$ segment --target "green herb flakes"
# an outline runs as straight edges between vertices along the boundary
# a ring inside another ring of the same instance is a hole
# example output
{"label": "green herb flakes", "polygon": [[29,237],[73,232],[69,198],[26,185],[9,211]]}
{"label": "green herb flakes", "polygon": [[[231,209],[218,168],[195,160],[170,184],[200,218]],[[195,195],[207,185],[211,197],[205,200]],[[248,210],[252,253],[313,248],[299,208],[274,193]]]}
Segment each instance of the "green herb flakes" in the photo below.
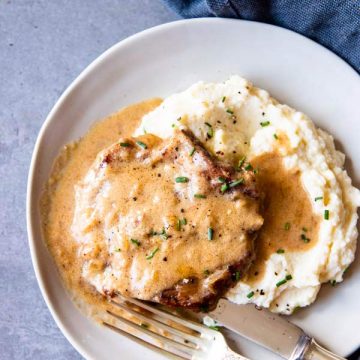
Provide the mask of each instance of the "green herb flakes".
{"label": "green herb flakes", "polygon": [[213,240],[214,235],[214,231],[213,228],[209,227],[207,232],[208,240]]}
{"label": "green herb flakes", "polygon": [[238,185],[242,184],[244,183],[244,179],[242,178],[237,180],[236,180],[230,183],[229,186],[230,188],[235,187]]}
{"label": "green herb flakes", "polygon": [[135,245],[138,247],[142,244],[136,239],[131,238],[130,241]]}
{"label": "green herb flakes", "polygon": [[285,279],[282,280],[276,283],[276,287],[279,287],[286,283],[288,281]]}
{"label": "green herb flakes", "polygon": [[141,141],[136,141],[136,144],[144,149],[147,149],[147,145]]}
{"label": "green herb flakes", "polygon": [[246,157],[244,156],[239,160],[238,167],[240,170],[243,165],[246,159]]}
{"label": "green herb flakes", "polygon": [[146,257],[147,260],[151,260],[154,256],[159,250],[159,248],[157,247],[147,256]]}
{"label": "green herb flakes", "polygon": [[209,328],[216,331],[220,331],[220,327],[219,326],[215,326],[211,325],[213,326],[208,326],[208,328]]}
{"label": "green herb flakes", "polygon": [[329,214],[330,216],[329,210],[326,209],[324,212],[324,218],[325,220],[329,220]]}
{"label": "green herb flakes", "polygon": [[179,176],[181,177],[176,177],[175,180],[176,183],[185,183],[189,182],[189,178],[184,176]]}
{"label": "green herb flakes", "polygon": [[221,187],[221,189],[220,189],[222,193],[223,193],[229,189],[229,185],[226,183],[224,183]]}
{"label": "green herb flakes", "polygon": [[253,297],[255,293],[253,292],[255,291],[252,291],[247,294],[247,298],[249,298],[249,299]]}
{"label": "green herb flakes", "polygon": [[207,134],[208,138],[212,138],[214,134],[214,133],[212,125],[206,122],[205,121],[205,125],[207,126]]}

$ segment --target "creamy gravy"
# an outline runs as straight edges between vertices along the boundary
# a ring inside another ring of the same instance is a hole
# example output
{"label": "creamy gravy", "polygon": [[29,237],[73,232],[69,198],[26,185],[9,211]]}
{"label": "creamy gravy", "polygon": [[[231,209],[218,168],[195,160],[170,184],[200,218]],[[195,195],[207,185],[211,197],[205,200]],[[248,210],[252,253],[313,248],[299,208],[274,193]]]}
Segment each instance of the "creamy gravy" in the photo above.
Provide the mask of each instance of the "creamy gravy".
{"label": "creamy gravy", "polygon": [[[190,135],[178,130],[175,136],[163,141],[153,135],[148,134],[137,138],[124,138],[100,154],[83,181],[76,186],[76,209],[72,227],[74,235],[80,245],[81,257],[85,260],[83,276],[101,292],[117,291],[128,296],[149,300],[183,280],[190,278],[199,285],[191,296],[198,297],[199,292],[213,292],[211,278],[215,275],[216,280],[220,275],[216,271],[226,271],[228,266],[238,264],[239,270],[246,271],[252,256],[254,233],[261,227],[263,220],[259,212],[259,199],[243,194],[241,189],[254,190],[252,173],[240,173],[223,164],[217,164]],[[221,193],[220,174],[236,181],[241,177],[241,184]],[[140,140],[145,149],[138,145]],[[194,196],[201,194],[202,198]]]}
{"label": "creamy gravy", "polygon": [[256,242],[257,249],[256,254],[256,260],[249,272],[246,282],[257,280],[262,276],[265,269],[265,261],[275,252],[299,252],[308,250],[316,244],[318,231],[320,220],[318,216],[313,213],[311,203],[308,195],[303,187],[300,176],[300,171],[287,171],[282,164],[282,157],[276,154],[265,154],[255,158],[251,162],[254,168],[258,169],[257,179],[257,183],[264,195],[263,208],[264,223],[258,235]]}
{"label": "creamy gravy", "polygon": [[[74,213],[74,185],[83,178],[96,157],[97,153],[115,142],[121,137],[129,137],[139,125],[142,116],[153,109],[161,103],[161,99],[154,99],[130,106],[111,116],[95,124],[81,140],[75,144],[66,146],[57,160],[42,200],[43,230],[47,244],[57,264],[65,283],[75,294],[85,298],[88,303],[96,303],[102,299],[98,296],[94,296],[95,292],[81,279],[81,270],[82,262],[78,258],[78,245],[74,240],[70,231]],[[282,166],[280,157],[273,155],[265,155],[253,160],[252,165],[260,169],[257,176],[261,187],[266,194],[264,208],[265,222],[257,241],[258,252],[256,263],[252,266],[248,281],[254,277],[259,278],[262,274],[264,261],[273,253],[280,249],[287,251],[305,251],[314,245],[316,241],[318,227],[318,219],[312,215],[311,205],[307,195],[301,184],[299,173],[286,171]],[[194,272],[194,268],[190,266],[177,269],[185,276]],[[303,241],[301,234],[305,235],[309,242]],[[285,228],[286,222],[291,225]],[[301,229],[306,227],[306,232]]]}
{"label": "creamy gravy", "polygon": [[100,303],[102,299],[94,290],[81,279],[81,268],[82,264],[77,255],[78,245],[74,240],[70,232],[74,211],[74,185],[82,179],[95,159],[98,152],[111,145],[121,137],[131,136],[139,124],[142,116],[155,108],[161,103],[162,99],[153,99],[124,108],[119,112],[93,125],[87,134],[75,144],[65,146],[62,152],[56,161],[50,178],[41,202],[41,208],[43,223],[43,232],[49,249],[55,260],[65,284],[76,297],[85,298],[86,303]]}

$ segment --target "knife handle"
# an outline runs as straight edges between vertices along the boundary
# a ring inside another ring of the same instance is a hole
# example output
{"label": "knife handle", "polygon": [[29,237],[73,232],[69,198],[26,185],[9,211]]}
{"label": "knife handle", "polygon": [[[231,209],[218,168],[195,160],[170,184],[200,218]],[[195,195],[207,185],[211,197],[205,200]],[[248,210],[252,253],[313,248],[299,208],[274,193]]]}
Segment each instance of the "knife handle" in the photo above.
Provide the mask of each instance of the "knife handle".
{"label": "knife handle", "polygon": [[228,347],[227,347],[226,351],[221,360],[249,360],[249,359],[242,356],[232,350]]}
{"label": "knife handle", "polygon": [[304,357],[305,360],[346,360],[346,359],[333,353],[319,345],[314,339],[312,339],[308,347]]}

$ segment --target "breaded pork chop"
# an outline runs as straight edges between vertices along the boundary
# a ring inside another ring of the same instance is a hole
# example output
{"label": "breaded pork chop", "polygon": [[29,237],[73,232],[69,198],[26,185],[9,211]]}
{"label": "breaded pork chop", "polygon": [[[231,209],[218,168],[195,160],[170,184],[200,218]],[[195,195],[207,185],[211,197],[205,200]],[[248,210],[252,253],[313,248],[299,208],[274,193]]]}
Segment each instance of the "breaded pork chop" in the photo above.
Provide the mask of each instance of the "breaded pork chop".
{"label": "breaded pork chop", "polygon": [[138,138],[123,139],[100,153],[84,179],[75,188],[76,204],[72,232],[79,244],[79,256],[83,262],[83,277],[99,291],[108,295],[119,293],[123,295],[196,310],[214,307],[218,298],[237,282],[253,260],[253,244],[257,231],[264,221],[259,213],[259,197],[253,173],[245,170],[239,171],[214,159],[188,131],[176,131],[174,136],[164,141],[152,135],[145,135]]}

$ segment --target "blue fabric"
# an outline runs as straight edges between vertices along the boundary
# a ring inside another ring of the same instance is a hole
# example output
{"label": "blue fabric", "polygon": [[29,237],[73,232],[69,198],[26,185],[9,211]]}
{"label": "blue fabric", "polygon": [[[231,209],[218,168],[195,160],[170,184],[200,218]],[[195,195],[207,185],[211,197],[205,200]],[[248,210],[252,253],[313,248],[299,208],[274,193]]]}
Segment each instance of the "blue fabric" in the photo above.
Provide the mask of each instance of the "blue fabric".
{"label": "blue fabric", "polygon": [[274,24],[300,33],[316,41],[336,53],[350,64],[360,73],[360,0],[164,0],[167,5],[183,17],[224,17],[244,19]]}

